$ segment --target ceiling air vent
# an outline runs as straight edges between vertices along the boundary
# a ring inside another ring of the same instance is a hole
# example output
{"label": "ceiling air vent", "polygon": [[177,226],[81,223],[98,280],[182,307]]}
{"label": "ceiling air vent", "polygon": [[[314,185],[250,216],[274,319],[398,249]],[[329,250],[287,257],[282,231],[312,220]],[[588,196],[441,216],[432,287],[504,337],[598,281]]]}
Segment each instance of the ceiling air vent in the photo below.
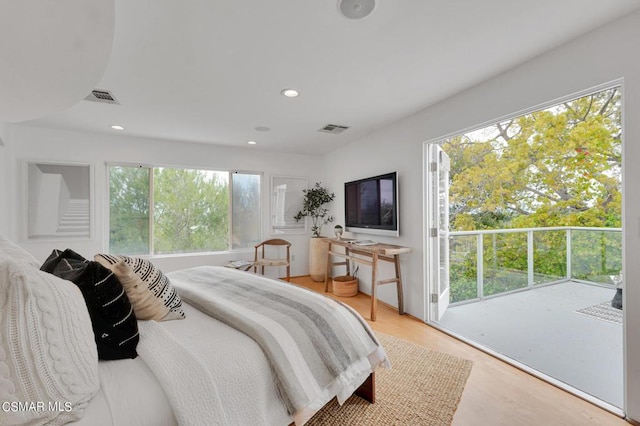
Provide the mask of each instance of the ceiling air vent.
{"label": "ceiling air vent", "polygon": [[111,92],[104,90],[99,90],[95,89],[84,99],[87,100],[97,102],[113,104],[120,104],[116,99]]}
{"label": "ceiling air vent", "polygon": [[331,124],[327,124],[322,128],[317,131],[334,134],[339,134],[343,132],[349,128],[350,127],[339,125]]}

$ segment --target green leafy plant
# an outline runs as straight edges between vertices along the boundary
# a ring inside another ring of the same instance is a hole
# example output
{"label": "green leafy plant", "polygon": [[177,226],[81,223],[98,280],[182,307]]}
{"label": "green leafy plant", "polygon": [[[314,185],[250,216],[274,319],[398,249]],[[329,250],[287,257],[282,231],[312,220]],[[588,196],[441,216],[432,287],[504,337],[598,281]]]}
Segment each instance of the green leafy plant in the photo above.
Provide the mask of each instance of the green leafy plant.
{"label": "green leafy plant", "polygon": [[330,192],[317,181],[313,188],[303,190],[304,196],[303,207],[304,208],[293,217],[298,221],[307,216],[312,218],[312,225],[311,230],[314,237],[319,237],[323,226],[331,222],[335,219],[327,213],[330,211],[324,206],[334,200],[335,194]]}

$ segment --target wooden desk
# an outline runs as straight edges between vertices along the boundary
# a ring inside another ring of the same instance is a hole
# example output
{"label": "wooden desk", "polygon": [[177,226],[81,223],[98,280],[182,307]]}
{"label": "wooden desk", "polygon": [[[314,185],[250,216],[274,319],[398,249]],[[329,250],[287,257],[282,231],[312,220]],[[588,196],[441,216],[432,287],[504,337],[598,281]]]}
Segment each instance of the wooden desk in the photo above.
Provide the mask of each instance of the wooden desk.
{"label": "wooden desk", "polygon": [[[350,261],[371,266],[372,271],[371,288],[371,321],[376,321],[377,299],[377,294],[376,289],[378,285],[396,283],[398,299],[398,310],[400,315],[404,315],[403,302],[403,294],[399,255],[403,253],[408,253],[413,250],[409,247],[380,243],[373,245],[357,245],[352,243],[353,240],[326,238],[323,240],[328,244],[327,267],[325,278],[325,292],[329,292],[329,285],[331,270],[332,266],[346,266],[346,274],[350,276]],[[378,260],[387,261],[393,263],[395,267],[395,278],[380,280],[377,279],[377,266]],[[332,249],[332,246],[337,246],[344,247],[344,253],[338,252]],[[346,260],[338,262],[332,262],[332,256],[338,257]]]}

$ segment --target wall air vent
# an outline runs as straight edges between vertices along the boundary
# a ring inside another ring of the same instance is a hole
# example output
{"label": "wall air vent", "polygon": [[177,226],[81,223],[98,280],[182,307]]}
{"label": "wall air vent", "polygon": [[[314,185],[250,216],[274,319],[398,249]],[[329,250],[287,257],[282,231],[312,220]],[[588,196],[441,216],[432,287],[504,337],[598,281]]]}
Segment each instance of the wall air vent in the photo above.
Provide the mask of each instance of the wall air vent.
{"label": "wall air vent", "polygon": [[339,125],[332,124],[328,124],[317,131],[322,132],[334,134],[339,134],[343,132],[348,129],[350,127]]}
{"label": "wall air vent", "polygon": [[96,89],[91,92],[85,99],[86,100],[97,102],[113,104],[120,104],[111,92],[104,90],[100,90]]}

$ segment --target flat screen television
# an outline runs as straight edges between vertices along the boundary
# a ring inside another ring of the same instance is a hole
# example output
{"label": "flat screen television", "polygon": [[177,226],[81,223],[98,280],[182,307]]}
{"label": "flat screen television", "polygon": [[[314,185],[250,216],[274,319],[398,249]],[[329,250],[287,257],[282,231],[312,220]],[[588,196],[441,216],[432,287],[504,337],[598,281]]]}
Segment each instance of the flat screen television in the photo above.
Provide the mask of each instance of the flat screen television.
{"label": "flat screen television", "polygon": [[345,219],[346,231],[358,233],[392,236],[399,236],[398,203],[398,181],[396,172],[380,175],[345,183]]}

